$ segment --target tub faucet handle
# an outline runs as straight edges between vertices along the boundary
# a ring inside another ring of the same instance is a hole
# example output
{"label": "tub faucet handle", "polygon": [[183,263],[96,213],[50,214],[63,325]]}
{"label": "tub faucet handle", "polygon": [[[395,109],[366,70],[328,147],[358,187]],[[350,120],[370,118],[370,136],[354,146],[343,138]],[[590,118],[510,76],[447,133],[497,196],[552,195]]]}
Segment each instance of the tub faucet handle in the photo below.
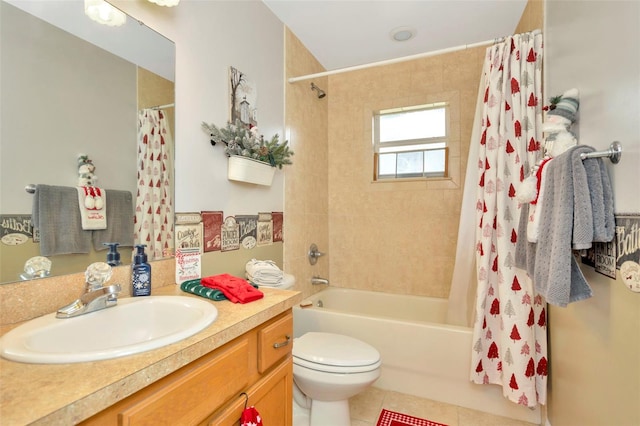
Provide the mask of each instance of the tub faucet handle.
{"label": "tub faucet handle", "polygon": [[315,265],[317,261],[317,259],[325,254],[325,253],[319,251],[317,245],[314,243],[312,243],[309,250],[308,255],[309,261],[311,265]]}

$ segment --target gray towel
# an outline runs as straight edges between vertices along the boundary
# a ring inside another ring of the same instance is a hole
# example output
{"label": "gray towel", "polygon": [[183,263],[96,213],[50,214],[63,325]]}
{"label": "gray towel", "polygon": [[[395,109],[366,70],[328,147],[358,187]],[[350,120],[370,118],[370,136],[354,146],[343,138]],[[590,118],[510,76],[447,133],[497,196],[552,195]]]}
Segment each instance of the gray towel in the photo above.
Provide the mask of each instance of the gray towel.
{"label": "gray towel", "polygon": [[526,268],[534,283],[537,291],[546,298],[549,303],[560,306],[591,297],[592,292],[581,271],[571,249],[580,249],[589,248],[594,240],[610,241],[613,237],[614,224],[611,186],[601,158],[581,161],[580,154],[595,151],[592,147],[578,145],[555,158],[548,166],[547,180],[543,182],[546,200],[537,208],[542,208],[538,243],[528,243],[526,236],[526,223],[528,212],[528,205],[523,206],[516,249],[516,266]]}
{"label": "gray towel", "polygon": [[32,219],[34,227],[38,229],[40,240],[40,255],[45,256],[79,253],[89,253],[91,246],[91,231],[83,231],[81,224],[81,219],[78,201],[77,191],[75,187],[69,187],[42,185],[37,185],[32,208]]}
{"label": "gray towel", "polygon": [[612,241],[615,235],[615,219],[613,209],[613,191],[605,163],[602,158],[590,158],[583,161],[588,181],[588,185],[591,197],[593,221],[593,242],[608,242]]}
{"label": "gray towel", "polygon": [[103,230],[93,230],[93,246],[96,251],[108,249],[102,244],[106,242],[115,242],[119,243],[121,247],[133,247],[134,243],[134,220],[133,197],[130,191],[112,190],[106,190],[106,202],[107,228]]}

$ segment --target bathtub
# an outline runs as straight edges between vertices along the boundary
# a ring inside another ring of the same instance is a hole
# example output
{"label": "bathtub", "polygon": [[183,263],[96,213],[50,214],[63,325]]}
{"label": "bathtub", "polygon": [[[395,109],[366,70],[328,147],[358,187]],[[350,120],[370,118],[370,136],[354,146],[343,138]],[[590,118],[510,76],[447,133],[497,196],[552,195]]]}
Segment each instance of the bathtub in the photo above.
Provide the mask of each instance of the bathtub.
{"label": "bathtub", "polygon": [[382,360],[381,376],[373,386],[382,389],[400,392],[537,424],[541,421],[540,408],[532,409],[517,405],[505,399],[499,386],[472,384],[469,379],[473,329],[445,324],[448,300],[436,298],[391,294],[379,292],[330,287],[304,300],[313,302],[313,307],[293,307],[295,338],[309,331],[322,331],[348,335],[368,343],[379,350]]}

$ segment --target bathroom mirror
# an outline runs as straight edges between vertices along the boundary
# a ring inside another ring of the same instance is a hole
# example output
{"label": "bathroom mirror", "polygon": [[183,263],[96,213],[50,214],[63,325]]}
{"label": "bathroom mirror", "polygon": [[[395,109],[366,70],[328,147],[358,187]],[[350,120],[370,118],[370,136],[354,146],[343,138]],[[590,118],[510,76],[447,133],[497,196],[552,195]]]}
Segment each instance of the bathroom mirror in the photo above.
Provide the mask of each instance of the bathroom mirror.
{"label": "bathroom mirror", "polygon": [[[170,132],[174,134],[175,43],[129,16],[123,26],[111,27],[92,21],[85,15],[83,0],[0,0],[0,74],[2,91],[0,97],[0,213],[3,219],[30,217],[34,195],[25,192],[25,185],[42,184],[73,187],[78,184],[78,156],[85,153],[93,161],[100,188],[131,191],[135,203],[137,188],[137,114],[139,109],[162,106],[168,119]],[[39,246],[29,237],[21,236],[17,229],[18,238],[0,242],[0,283],[19,281],[25,261],[39,254]],[[97,251],[87,255],[81,254],[52,256],[52,276],[83,272],[91,262],[106,260],[106,251]],[[131,248],[121,250],[123,264],[130,263]]]}

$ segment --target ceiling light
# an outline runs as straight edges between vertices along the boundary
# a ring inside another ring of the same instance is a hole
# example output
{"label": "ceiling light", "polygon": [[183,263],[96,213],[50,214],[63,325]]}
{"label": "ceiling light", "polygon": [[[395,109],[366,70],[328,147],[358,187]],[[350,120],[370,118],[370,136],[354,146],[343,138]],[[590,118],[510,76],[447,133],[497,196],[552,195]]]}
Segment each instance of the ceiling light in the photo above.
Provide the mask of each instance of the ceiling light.
{"label": "ceiling light", "polygon": [[400,27],[393,29],[390,33],[391,38],[395,41],[401,42],[406,41],[414,37],[415,33],[414,29],[407,27]]}
{"label": "ceiling light", "polygon": [[122,26],[126,21],[126,14],[116,8],[110,4],[103,0],[84,0],[85,14],[90,18],[98,23],[110,26]]}
{"label": "ceiling light", "polygon": [[149,1],[156,4],[160,6],[171,7],[177,6],[179,4],[180,0],[147,0]]}

